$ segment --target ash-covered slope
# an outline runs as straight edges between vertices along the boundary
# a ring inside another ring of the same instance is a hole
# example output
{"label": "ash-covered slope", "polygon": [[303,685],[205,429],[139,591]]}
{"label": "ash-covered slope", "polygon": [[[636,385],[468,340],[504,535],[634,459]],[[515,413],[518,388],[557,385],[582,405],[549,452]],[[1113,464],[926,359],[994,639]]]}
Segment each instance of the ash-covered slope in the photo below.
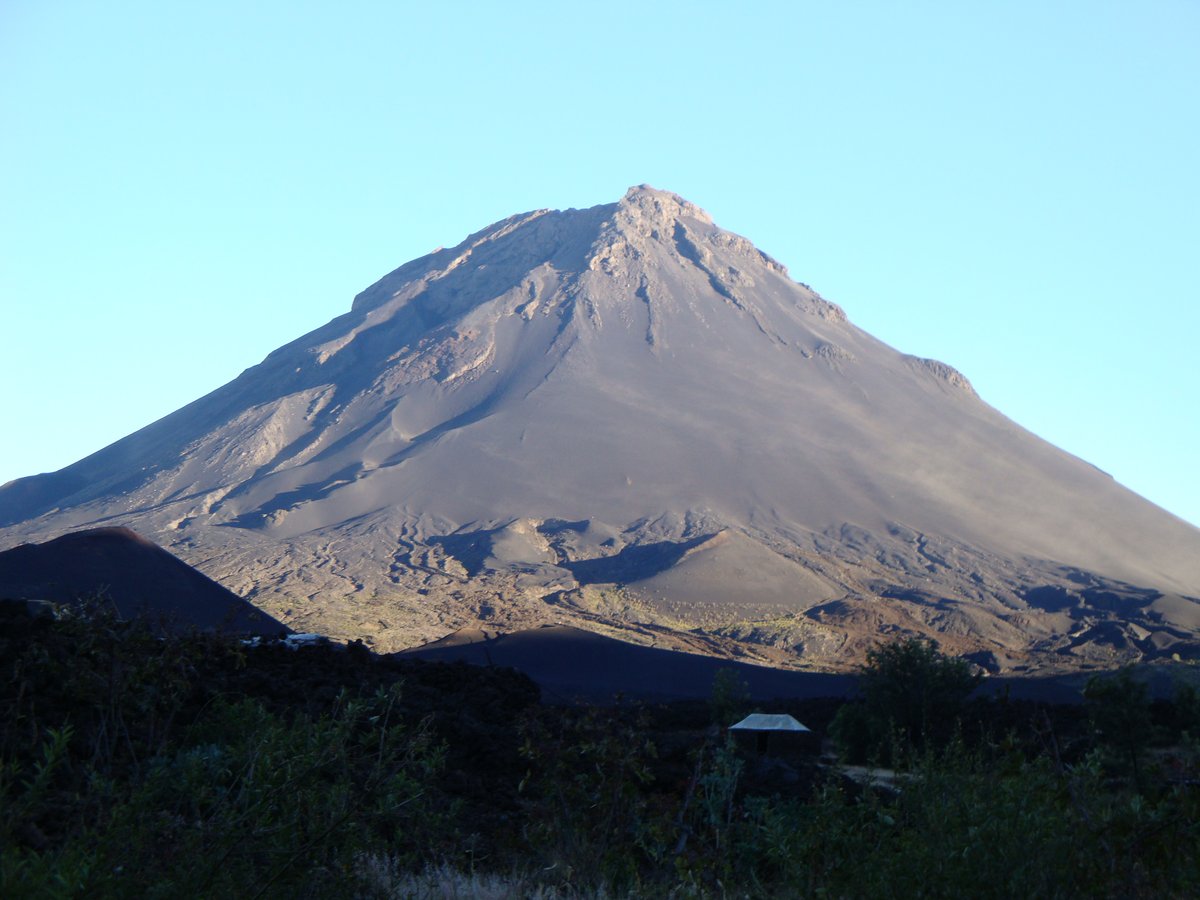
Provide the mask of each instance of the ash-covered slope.
{"label": "ash-covered slope", "polygon": [[944,644],[1000,668],[1056,660],[1102,662],[1190,650],[1200,621],[1200,532],[1114,483],[1108,476],[1024,431],[977,398],[964,377],[941,363],[906,356],[874,339],[744,239],[717,228],[702,210],[672,194],[640,186],[611,206],[518,215],[394,271],[358,296],[350,312],[274,353],[227,386],[65,470],[0,487],[0,541],[106,521],[134,526],[293,624],[399,647],[481,619],[506,628],[561,620],[651,641],[691,631],[717,652],[746,647],[761,659],[835,665],[856,657],[882,630],[937,633]]}

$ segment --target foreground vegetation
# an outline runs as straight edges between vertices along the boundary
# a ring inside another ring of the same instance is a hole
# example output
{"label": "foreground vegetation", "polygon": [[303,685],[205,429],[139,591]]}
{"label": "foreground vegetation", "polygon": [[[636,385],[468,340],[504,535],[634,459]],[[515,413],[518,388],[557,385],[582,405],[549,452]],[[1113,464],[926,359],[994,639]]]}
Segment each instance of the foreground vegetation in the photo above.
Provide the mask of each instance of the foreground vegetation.
{"label": "foreground vegetation", "polygon": [[1199,701],[1186,687],[1169,702],[1152,702],[1128,672],[1090,683],[1083,705],[1058,708],[970,697],[976,681],[965,665],[918,641],[879,647],[867,661],[858,702],[815,701],[777,705],[836,737],[844,759],[890,770],[855,781],[794,747],[762,756],[729,742],[719,725],[746,709],[735,683],[723,679],[710,704],[569,709],[541,707],[532,684],[512,672],[380,660],[358,649],[255,647],[208,635],[158,637],[143,625],[96,614],[34,619],[12,606],[0,623],[0,897],[656,896],[1194,896],[1200,893]]}

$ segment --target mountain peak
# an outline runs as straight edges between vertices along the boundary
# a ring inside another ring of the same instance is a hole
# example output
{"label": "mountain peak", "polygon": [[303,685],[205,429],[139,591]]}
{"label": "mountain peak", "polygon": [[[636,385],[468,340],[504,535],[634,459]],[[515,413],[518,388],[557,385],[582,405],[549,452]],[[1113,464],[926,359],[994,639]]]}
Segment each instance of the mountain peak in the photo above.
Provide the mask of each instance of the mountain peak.
{"label": "mountain peak", "polygon": [[706,211],[680,196],[671,192],[657,189],[647,184],[631,186],[618,204],[620,210],[642,215],[649,219],[660,222],[685,217],[689,217],[711,225],[713,221]]}
{"label": "mountain peak", "polygon": [[639,261],[647,257],[658,257],[658,271],[676,264],[698,271],[720,297],[734,301],[739,282],[753,282],[752,272],[766,270],[787,278],[787,269],[744,237],[721,229],[706,211],[677,194],[643,184],[631,187],[615,206],[598,207],[594,210],[612,211],[611,218],[604,221],[589,254],[589,267],[611,274],[628,274],[631,262],[636,269]]}

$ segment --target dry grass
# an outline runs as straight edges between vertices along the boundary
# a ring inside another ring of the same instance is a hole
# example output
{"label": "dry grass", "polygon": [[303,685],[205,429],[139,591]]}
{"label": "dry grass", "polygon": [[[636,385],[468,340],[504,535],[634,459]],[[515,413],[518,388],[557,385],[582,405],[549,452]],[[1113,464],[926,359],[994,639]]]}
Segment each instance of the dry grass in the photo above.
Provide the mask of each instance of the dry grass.
{"label": "dry grass", "polygon": [[500,900],[519,897],[525,900],[606,900],[611,896],[606,890],[590,891],[541,883],[537,877],[518,874],[505,875],[464,872],[447,864],[429,866],[417,873],[406,871],[394,857],[371,855],[361,858],[357,873],[364,881],[371,896],[391,900]]}

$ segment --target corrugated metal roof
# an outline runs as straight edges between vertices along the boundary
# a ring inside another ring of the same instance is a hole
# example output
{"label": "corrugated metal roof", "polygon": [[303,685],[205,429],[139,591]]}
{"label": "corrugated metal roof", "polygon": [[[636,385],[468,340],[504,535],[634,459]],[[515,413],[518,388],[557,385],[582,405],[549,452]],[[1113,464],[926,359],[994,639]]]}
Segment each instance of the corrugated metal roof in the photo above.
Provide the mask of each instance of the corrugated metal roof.
{"label": "corrugated metal roof", "polygon": [[809,732],[810,730],[789,714],[768,714],[754,713],[734,725],[730,726],[730,730],[767,731]]}

